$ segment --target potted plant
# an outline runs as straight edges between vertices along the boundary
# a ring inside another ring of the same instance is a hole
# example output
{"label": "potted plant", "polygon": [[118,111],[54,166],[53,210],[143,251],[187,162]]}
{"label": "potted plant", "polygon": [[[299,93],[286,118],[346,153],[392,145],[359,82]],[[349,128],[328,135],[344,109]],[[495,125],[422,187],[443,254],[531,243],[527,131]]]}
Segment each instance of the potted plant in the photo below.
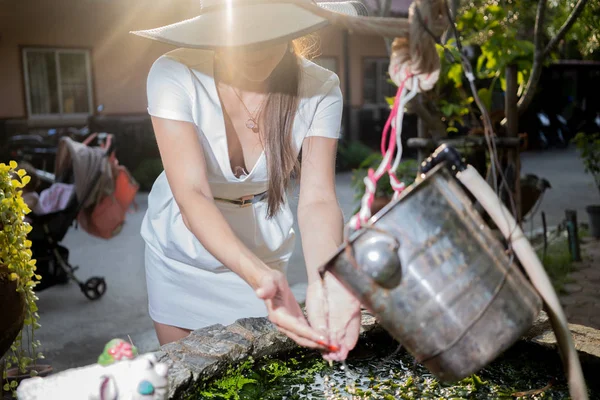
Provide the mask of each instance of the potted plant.
{"label": "potted plant", "polygon": [[35,273],[37,263],[32,259],[31,242],[26,238],[32,228],[25,220],[25,215],[31,212],[22,197],[22,188],[31,180],[24,170],[17,170],[17,162],[11,161],[9,165],[0,164],[0,292],[3,303],[0,303],[2,325],[9,328],[4,341],[11,341],[2,350],[3,361],[2,370],[2,391],[11,391],[15,396],[18,382],[27,377],[48,374],[52,369],[47,365],[39,365],[36,360],[44,358],[38,350],[40,343],[35,338],[35,331],[40,327],[38,310],[36,302],[38,299],[34,292],[35,287],[41,277]]}
{"label": "potted plant", "polygon": [[[355,200],[360,201],[365,191],[364,178],[367,176],[369,168],[376,169],[380,164],[382,160],[382,156],[378,153],[373,153],[362,162],[358,168],[353,171],[352,180],[352,186],[355,190]],[[388,174],[386,172],[379,180],[376,187],[375,198],[371,207],[371,214],[375,214],[391,201],[394,192],[391,186]],[[418,169],[418,164],[416,160],[408,159],[399,164],[396,174],[397,178],[407,186],[413,183],[417,175]]]}
{"label": "potted plant", "polygon": [[[579,151],[584,163],[585,171],[594,177],[595,185],[600,193],[600,133],[591,134],[587,134],[580,132],[573,139]],[[596,238],[600,238],[600,204],[589,205],[585,208],[589,216],[591,235]]]}

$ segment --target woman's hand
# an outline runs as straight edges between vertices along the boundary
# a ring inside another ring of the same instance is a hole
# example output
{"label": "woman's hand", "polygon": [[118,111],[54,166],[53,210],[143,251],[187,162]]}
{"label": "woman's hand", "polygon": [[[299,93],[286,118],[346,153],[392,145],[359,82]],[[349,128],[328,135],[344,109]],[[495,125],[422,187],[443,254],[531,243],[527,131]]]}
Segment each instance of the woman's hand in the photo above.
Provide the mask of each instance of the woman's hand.
{"label": "woman's hand", "polygon": [[329,361],[342,361],[346,359],[349,353],[355,346],[358,340],[361,324],[360,302],[331,274],[327,273],[324,280],[316,279],[309,283],[307,291],[306,307],[309,321],[311,325],[320,332],[324,333],[332,346],[337,347],[337,351],[327,351],[323,357]]}
{"label": "woman's hand", "polygon": [[275,270],[271,270],[262,275],[258,282],[256,293],[258,297],[265,301],[267,307],[269,319],[278,329],[300,345],[306,347],[314,349],[326,350],[329,346],[328,340],[324,334],[318,332],[309,325],[298,303],[292,293],[284,274]]}

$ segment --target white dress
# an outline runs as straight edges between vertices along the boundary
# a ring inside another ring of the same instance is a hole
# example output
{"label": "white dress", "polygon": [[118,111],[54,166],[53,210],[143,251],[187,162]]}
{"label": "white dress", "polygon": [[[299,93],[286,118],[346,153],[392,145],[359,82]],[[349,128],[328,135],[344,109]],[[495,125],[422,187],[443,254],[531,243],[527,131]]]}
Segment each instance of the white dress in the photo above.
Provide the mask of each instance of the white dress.
{"label": "white dress", "polygon": [[[266,316],[267,312],[262,300],[258,299],[249,285],[210,254],[186,227],[163,171],[156,181],[149,195],[147,212],[142,223],[141,234],[146,243],[145,262],[150,316],[156,322],[188,329],[197,329],[217,323],[227,325],[240,318]],[[234,199],[266,191],[268,186],[267,166],[264,152],[248,174],[239,178],[234,175],[230,164],[223,113],[213,77],[213,51],[179,49],[161,56],[152,67],[147,81],[148,113],[153,116],[194,123],[206,158],[209,185],[215,197]],[[265,200],[243,208],[238,205],[216,201],[217,205],[239,239],[265,263],[284,272],[294,247],[293,215],[286,199],[285,204],[273,218],[267,220],[267,204]],[[299,105],[293,128],[293,137],[298,150],[307,136],[339,137],[342,109],[342,98],[337,75],[307,60],[302,60]]]}

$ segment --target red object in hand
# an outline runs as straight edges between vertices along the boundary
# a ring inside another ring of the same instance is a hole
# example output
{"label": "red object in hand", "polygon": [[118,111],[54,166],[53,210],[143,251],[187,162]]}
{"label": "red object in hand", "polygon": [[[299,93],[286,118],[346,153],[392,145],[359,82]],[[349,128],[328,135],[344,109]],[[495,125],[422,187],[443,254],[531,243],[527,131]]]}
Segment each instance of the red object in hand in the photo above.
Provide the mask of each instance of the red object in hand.
{"label": "red object in hand", "polygon": [[340,349],[336,346],[332,345],[327,345],[325,342],[321,341],[317,341],[317,343],[325,347],[330,351],[332,352],[336,352]]}

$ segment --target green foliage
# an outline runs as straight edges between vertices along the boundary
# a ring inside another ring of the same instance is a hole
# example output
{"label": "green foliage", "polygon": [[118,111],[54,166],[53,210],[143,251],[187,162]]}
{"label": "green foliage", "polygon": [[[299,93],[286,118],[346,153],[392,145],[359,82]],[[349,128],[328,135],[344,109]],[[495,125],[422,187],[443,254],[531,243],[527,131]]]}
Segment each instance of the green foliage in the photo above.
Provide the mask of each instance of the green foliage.
{"label": "green foliage", "polygon": [[339,146],[337,159],[338,169],[342,171],[349,170],[359,167],[362,162],[374,152],[371,148],[359,141],[350,141]]}
{"label": "green foliage", "polygon": [[[523,91],[532,68],[534,47],[531,41],[519,39],[517,29],[510,23],[512,16],[510,11],[501,7],[495,1],[480,7],[466,8],[458,17],[456,22],[461,42],[464,46],[477,46],[481,53],[475,62],[473,69],[476,80],[475,85],[478,89],[478,94],[488,111],[492,111],[492,94],[498,90],[506,91],[505,70],[508,65],[516,64],[518,71],[519,94]],[[465,77],[460,55],[455,38],[450,38],[444,46],[436,45],[441,61],[441,73],[435,91],[429,96],[441,113],[446,124],[448,133],[456,131],[456,124],[465,125],[464,118],[471,113],[477,119],[479,112],[473,106],[473,97]]]}
{"label": "green foliage", "polygon": [[230,368],[219,378],[201,383],[187,396],[186,400],[213,399],[252,400],[338,399],[349,398],[394,400],[399,399],[486,399],[523,398],[523,392],[544,387],[552,377],[558,377],[552,385],[534,398],[568,399],[568,388],[565,381],[561,378],[560,361],[557,357],[549,359],[548,353],[533,353],[530,346],[516,344],[479,372],[452,384],[441,382],[421,365],[416,363],[406,351],[394,351],[397,343],[390,343],[389,337],[382,336],[371,339],[369,343],[359,344],[358,357],[348,359],[344,371],[338,365],[328,366],[317,352],[302,351],[254,361],[250,359],[237,367]]}
{"label": "green foliage", "polygon": [[[600,25],[600,0],[589,0],[579,17],[565,36],[565,41],[572,43],[580,54],[585,59],[600,59]],[[547,19],[549,23],[546,29],[546,35],[550,37],[555,35],[568,17],[575,5],[576,1],[552,0],[548,2]]]}
{"label": "green foliage", "polygon": [[[533,28],[535,24],[537,0],[471,0],[467,2],[461,2],[462,7],[457,14],[456,24],[461,43],[465,46],[473,46],[481,52],[472,65],[477,92],[487,110],[492,112],[492,93],[506,90],[505,70],[508,65],[517,65],[518,96],[523,94],[533,66],[534,47],[533,40]],[[437,45],[438,54],[441,60],[441,67],[439,79],[435,89],[424,94],[440,115],[447,128],[447,133],[458,132],[457,125],[470,125],[465,119],[470,116],[473,122],[480,119],[480,112],[475,105],[460,62],[460,55],[455,39],[451,38],[443,46]],[[573,40],[584,56],[600,58],[600,17],[600,0],[589,0],[582,13],[568,32],[567,39]],[[555,34],[568,17],[576,2],[553,0],[548,2],[545,21],[547,39]],[[556,55],[555,51],[546,61],[550,60]],[[394,103],[392,98],[387,100],[389,104]]]}
{"label": "green foliage", "polygon": [[596,133],[591,135],[580,132],[573,139],[574,142],[579,150],[585,166],[585,171],[593,176],[597,188],[600,193],[600,133]]}
{"label": "green foliage", "polygon": [[210,382],[199,385],[196,392],[189,395],[186,399],[222,399],[241,400],[248,399],[277,400],[283,398],[290,385],[312,384],[312,377],[326,368],[325,360],[319,359],[307,358],[306,354],[301,354],[295,358],[289,358],[285,360],[266,358],[256,363],[252,356],[236,367],[230,367],[222,377]]}
{"label": "green foliage", "polygon": [[162,162],[160,158],[152,158],[148,159],[144,159],[133,172],[132,174],[134,178],[139,184],[141,190],[150,190],[155,181],[164,169]]}
{"label": "green foliage", "polygon": [[[564,285],[572,281],[569,275],[573,270],[573,263],[570,252],[568,239],[566,235],[559,233],[554,240],[551,239],[545,252],[542,247],[536,252],[543,265],[552,283],[554,288],[557,293],[564,293]],[[580,226],[578,230],[580,240],[588,235],[587,231]]]}
{"label": "green foliage", "polygon": [[[357,169],[353,172],[351,185],[355,191],[355,200],[359,202],[366,190],[364,182],[364,178],[368,175],[369,168],[376,169],[380,164],[382,160],[381,154],[377,153],[373,153],[364,159]],[[411,159],[407,159],[400,163],[396,172],[397,178],[408,186],[414,182],[418,171],[418,164],[416,160]],[[392,188],[388,174],[384,174],[377,183],[375,197],[383,197],[392,196],[394,192]]]}
{"label": "green foliage", "polygon": [[469,89],[464,88],[463,75],[463,69],[460,63],[460,54],[455,44],[454,39],[450,39],[445,46],[435,45],[441,61],[441,69],[437,85],[434,90],[425,94],[442,115],[442,120],[446,123],[448,133],[455,132],[457,124],[463,125],[465,122],[463,118],[472,112],[473,97],[469,95]]}
{"label": "green foliage", "polygon": [[[484,24],[495,16],[494,12],[499,7],[503,9],[506,17],[499,25],[509,25],[517,34],[517,39],[532,40],[538,0],[469,0],[461,3],[462,7],[458,14],[473,12],[472,18],[478,18],[477,28],[482,29],[479,37],[481,44],[485,39],[486,33],[485,28],[495,28],[496,24]],[[567,32],[564,41],[573,44],[577,54],[571,54],[573,58],[599,59],[600,37],[600,0],[589,0],[585,6],[582,12],[573,25]],[[543,42],[545,43],[558,32],[573,10],[577,1],[551,0],[546,2],[545,23],[543,33]],[[493,12],[486,14],[486,9]]]}
{"label": "green foliage", "polygon": [[[36,260],[32,260],[31,242],[26,238],[32,228],[23,218],[31,211],[22,198],[22,188],[31,180],[24,169],[17,170],[17,162],[11,161],[9,165],[0,164],[0,264],[6,266],[9,271],[9,278],[17,283],[17,291],[23,293],[26,304],[26,314],[23,328],[13,343],[5,358],[5,366],[3,374],[3,382],[6,378],[6,370],[15,367],[23,374],[27,372],[27,367],[35,364],[37,360],[43,358],[42,354],[37,351],[41,344],[35,339],[35,331],[40,328],[38,309],[36,302],[38,298],[34,292],[34,288],[42,277],[36,274]],[[12,390],[14,396],[17,382],[13,382],[2,387],[6,391]],[[33,370],[32,376],[36,374]]]}

